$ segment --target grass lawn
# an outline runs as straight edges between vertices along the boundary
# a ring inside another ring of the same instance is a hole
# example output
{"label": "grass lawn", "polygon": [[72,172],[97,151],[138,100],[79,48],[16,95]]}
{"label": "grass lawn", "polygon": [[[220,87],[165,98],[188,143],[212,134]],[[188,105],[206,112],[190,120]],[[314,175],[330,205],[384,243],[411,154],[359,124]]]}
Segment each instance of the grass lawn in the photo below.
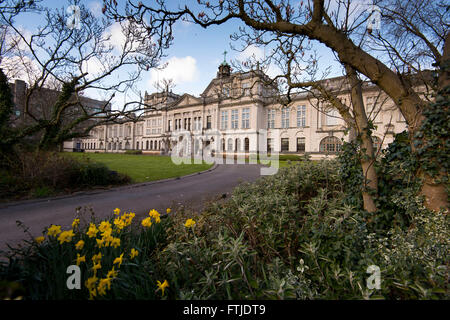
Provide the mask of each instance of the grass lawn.
{"label": "grass lawn", "polygon": [[136,183],[178,177],[206,170],[213,166],[210,164],[185,164],[177,165],[172,162],[170,156],[133,155],[102,153],[77,153],[67,152],[66,155],[78,158],[86,157],[95,162],[99,162],[104,164],[110,169],[128,175]]}

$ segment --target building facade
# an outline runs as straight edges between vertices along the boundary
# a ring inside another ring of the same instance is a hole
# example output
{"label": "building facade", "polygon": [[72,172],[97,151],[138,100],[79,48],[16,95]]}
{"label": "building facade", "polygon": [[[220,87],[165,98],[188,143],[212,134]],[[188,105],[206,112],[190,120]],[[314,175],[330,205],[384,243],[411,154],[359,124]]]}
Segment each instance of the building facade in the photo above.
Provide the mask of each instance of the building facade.
{"label": "building facade", "polygon": [[[112,123],[95,128],[89,137],[82,139],[82,148],[87,152],[124,152],[131,149],[140,150],[144,153],[170,154],[182,139],[176,135],[182,132],[190,138],[192,143],[190,147],[194,153],[208,145],[215,154],[250,154],[258,152],[278,152],[282,154],[309,154],[313,160],[332,155],[339,151],[343,141],[349,141],[351,136],[344,121],[336,110],[311,92],[307,92],[293,95],[290,102],[286,104],[279,102],[286,97],[278,97],[275,90],[268,84],[269,78],[260,70],[232,73],[229,65],[222,62],[216,76],[199,97],[188,94],[179,95],[169,92],[146,94],[146,104],[153,106],[152,110],[146,111],[135,121]],[[368,117],[374,122],[373,140],[377,148],[383,148],[393,141],[394,135],[407,129],[406,123],[399,110],[392,101],[373,84],[363,83],[363,96]],[[323,85],[333,92],[345,103],[350,103],[350,93],[344,77],[323,80]]]}

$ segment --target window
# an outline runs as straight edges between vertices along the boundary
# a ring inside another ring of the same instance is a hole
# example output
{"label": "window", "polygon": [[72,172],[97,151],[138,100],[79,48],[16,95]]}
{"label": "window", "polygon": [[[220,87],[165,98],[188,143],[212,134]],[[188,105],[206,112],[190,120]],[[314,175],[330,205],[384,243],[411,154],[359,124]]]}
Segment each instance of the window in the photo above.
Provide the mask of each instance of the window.
{"label": "window", "polygon": [[249,96],[250,94],[250,83],[244,83],[243,86],[243,92],[244,96]]}
{"label": "window", "polygon": [[223,87],[222,92],[224,97],[226,97],[226,98],[230,96],[230,89],[227,87]]}
{"label": "window", "polygon": [[372,113],[374,106],[376,98],[374,96],[370,96],[366,98],[366,110],[368,114]]}
{"label": "window", "polygon": [[275,120],[276,110],[272,109],[271,109],[269,110],[268,111],[268,123],[267,127],[270,128],[275,128]]}
{"label": "window", "polygon": [[304,105],[302,105],[297,107],[297,127],[305,127],[306,125],[306,106]]}
{"label": "window", "polygon": [[382,145],[381,146],[381,142],[380,138],[376,137],[377,136],[372,136],[372,139],[374,151],[376,153],[380,150]]}
{"label": "window", "polygon": [[272,138],[268,138],[267,141],[267,152],[269,153],[273,151],[273,140]]}
{"label": "window", "polygon": [[119,126],[119,136],[122,137],[123,137],[123,126],[121,126],[123,125]]}
{"label": "window", "polygon": [[206,129],[211,129],[211,116],[207,116],[207,120]]}
{"label": "window", "polygon": [[282,120],[281,127],[284,128],[289,128],[290,124],[289,123],[289,118],[290,108],[283,108],[282,111],[282,117],[281,122]]}
{"label": "window", "polygon": [[236,109],[231,111],[231,128],[234,129],[238,129],[238,110]]}
{"label": "window", "polygon": [[250,108],[243,108],[242,111],[242,127],[243,129],[247,129],[251,126],[249,126],[250,114]]}
{"label": "window", "polygon": [[305,138],[303,137],[297,137],[297,152],[305,152]]}
{"label": "window", "polygon": [[173,120],[168,120],[168,131],[170,132],[171,131],[172,121]]}
{"label": "window", "polygon": [[244,141],[245,152],[249,152],[249,138],[245,138]]}
{"label": "window", "polygon": [[339,112],[335,109],[333,109],[326,112],[326,125],[330,126],[337,125],[338,125],[339,121]]}
{"label": "window", "polygon": [[235,140],[235,152],[236,152],[240,151],[241,147],[240,146],[240,140],[241,139],[237,138]]}
{"label": "window", "polygon": [[233,151],[233,141],[230,137],[228,140],[227,149],[229,151]]}
{"label": "window", "polygon": [[228,121],[228,111],[221,111],[221,128],[222,130],[226,130],[227,129]]}
{"label": "window", "polygon": [[338,138],[334,137],[325,137],[320,143],[320,152],[333,153],[339,152],[341,148],[341,142]]}
{"label": "window", "polygon": [[284,151],[289,151],[289,138],[282,138],[281,141],[281,149],[282,153]]}

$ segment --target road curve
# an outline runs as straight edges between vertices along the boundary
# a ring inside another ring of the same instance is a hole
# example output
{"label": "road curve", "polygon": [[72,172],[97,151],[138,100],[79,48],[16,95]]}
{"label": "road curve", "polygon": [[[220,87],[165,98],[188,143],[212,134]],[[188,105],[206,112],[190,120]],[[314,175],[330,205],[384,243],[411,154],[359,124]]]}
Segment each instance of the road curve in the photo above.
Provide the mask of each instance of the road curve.
{"label": "road curve", "polygon": [[17,226],[16,221],[21,221],[25,226],[29,227],[29,231],[33,237],[41,235],[44,228],[52,224],[60,225],[65,229],[69,228],[76,214],[76,207],[92,207],[96,217],[103,218],[110,216],[114,208],[119,208],[123,211],[130,211],[135,212],[137,217],[146,215],[150,209],[156,209],[160,212],[165,212],[166,207],[174,207],[178,205],[188,206],[194,208],[200,208],[203,203],[225,193],[229,192],[242,181],[254,181],[260,177],[260,165],[234,164],[232,165],[219,165],[213,170],[176,179],[162,181],[157,183],[133,185],[98,191],[87,192],[80,195],[53,198],[43,201],[24,201],[16,203],[0,205],[0,250],[5,250],[8,244],[15,246],[25,238],[30,238]]}

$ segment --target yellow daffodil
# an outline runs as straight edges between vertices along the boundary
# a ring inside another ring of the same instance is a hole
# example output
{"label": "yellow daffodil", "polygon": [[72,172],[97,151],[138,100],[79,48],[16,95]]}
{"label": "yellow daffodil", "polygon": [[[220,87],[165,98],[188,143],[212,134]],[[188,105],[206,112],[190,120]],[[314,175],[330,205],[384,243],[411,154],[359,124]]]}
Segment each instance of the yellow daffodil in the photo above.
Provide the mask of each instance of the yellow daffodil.
{"label": "yellow daffodil", "polygon": [[114,219],[114,222],[113,222],[116,227],[119,231],[123,229],[123,228],[127,226],[126,225],[124,221],[120,218],[118,218]]}
{"label": "yellow daffodil", "polygon": [[115,208],[117,209],[114,209],[113,213],[115,214],[113,215],[119,215],[121,211],[119,208]]}
{"label": "yellow daffodil", "polygon": [[170,214],[171,210],[171,208],[167,208],[166,211],[167,214]]}
{"label": "yellow daffodil", "polygon": [[111,278],[112,279],[117,277],[118,273],[119,272],[115,270],[114,267],[107,273],[107,278]]}
{"label": "yellow daffodil", "polygon": [[79,240],[75,245],[76,250],[82,250],[84,246],[85,242],[83,240]]}
{"label": "yellow daffodil", "polygon": [[100,262],[102,258],[102,256],[101,252],[99,253],[98,254],[93,256],[92,259],[93,262],[96,263]]}
{"label": "yellow daffodil", "polygon": [[104,239],[96,239],[97,246],[98,248],[102,248],[104,245],[104,241],[105,243]]}
{"label": "yellow daffodil", "polygon": [[100,279],[99,284],[97,288],[97,290],[98,294],[103,296],[104,295],[106,294],[106,287],[109,291],[110,290],[112,278],[103,278],[105,279]]}
{"label": "yellow daffodil", "polygon": [[90,238],[95,237],[97,235],[98,231],[98,230],[95,224],[91,223],[90,224],[88,231],[86,233],[89,237]]}
{"label": "yellow daffodil", "polygon": [[133,248],[131,249],[130,258],[132,259],[136,257],[136,255],[137,257],[139,253],[138,250],[137,250]]}
{"label": "yellow daffodil", "polygon": [[41,237],[37,237],[34,239],[37,244],[41,244],[45,239],[45,237],[43,236],[39,236]]}
{"label": "yellow daffodil", "polygon": [[97,281],[98,281],[98,278],[95,276],[88,278],[85,283],[85,286],[90,290],[94,289]]}
{"label": "yellow daffodil", "polygon": [[111,223],[108,221],[102,221],[99,226],[98,229],[101,231],[99,232],[105,233],[103,232],[107,231],[111,229]]}
{"label": "yellow daffodil", "polygon": [[86,283],[85,284],[89,291],[90,295],[90,299],[92,300],[97,294],[96,287],[96,283],[98,280],[99,279],[95,276],[92,277],[87,279]]}
{"label": "yellow daffodil", "polygon": [[72,224],[72,228],[74,229],[78,227],[80,223],[80,220],[81,219],[77,218],[73,220]]}
{"label": "yellow daffodil", "polygon": [[77,258],[76,263],[78,267],[81,263],[82,262],[86,262],[85,256],[79,256],[81,255],[77,253]]}
{"label": "yellow daffodil", "polygon": [[187,219],[184,225],[186,228],[189,228],[195,225],[196,222],[192,219]]}
{"label": "yellow daffodil", "polygon": [[94,264],[92,268],[92,269],[94,272],[95,274],[97,270],[101,269],[101,263],[99,262],[95,264]]}
{"label": "yellow daffodil", "polygon": [[154,209],[149,212],[149,216],[153,218],[153,220],[154,218],[156,223],[160,223],[160,213]]}
{"label": "yellow daffodil", "polygon": [[146,217],[148,218],[143,219],[141,223],[143,227],[150,227],[152,224],[151,219],[150,217]]}
{"label": "yellow daffodil", "polygon": [[158,279],[157,284],[158,288],[157,291],[160,290],[162,291],[162,295],[164,295],[164,291],[166,287],[169,287],[169,285],[167,281],[168,280],[164,280],[164,281],[162,284]]}
{"label": "yellow daffodil", "polygon": [[115,248],[119,247],[120,245],[120,238],[112,238],[111,242],[111,246]]}
{"label": "yellow daffodil", "polygon": [[65,242],[69,242],[71,241],[73,236],[75,236],[73,230],[67,230],[69,231],[65,231],[61,232],[58,238],[58,242],[59,240],[60,244],[63,244]]}
{"label": "yellow daffodil", "polygon": [[52,236],[56,237],[60,232],[61,234],[61,226],[57,225],[51,225],[50,229],[49,227],[47,232],[48,236]]}
{"label": "yellow daffodil", "polygon": [[113,264],[117,264],[119,265],[119,269],[123,261],[123,252],[119,257],[115,258],[115,261],[114,259]]}

